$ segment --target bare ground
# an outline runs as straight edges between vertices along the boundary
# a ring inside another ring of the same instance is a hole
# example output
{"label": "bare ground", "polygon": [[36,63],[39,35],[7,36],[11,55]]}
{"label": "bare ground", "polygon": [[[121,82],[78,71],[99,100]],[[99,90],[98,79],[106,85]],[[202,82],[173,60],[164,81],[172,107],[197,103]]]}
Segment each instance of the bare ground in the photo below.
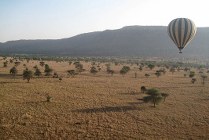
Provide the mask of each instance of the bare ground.
{"label": "bare ground", "polygon": [[[141,72],[137,71],[138,77],[134,78],[134,69],[124,76],[117,74],[111,76],[105,73],[105,66],[102,71],[95,75],[91,74],[87,71],[72,78],[68,77],[65,71],[74,68],[66,63],[47,62],[50,66],[63,76],[62,82],[55,78],[34,78],[28,83],[22,80],[21,76],[18,76],[14,79],[8,74],[12,64],[5,68],[0,67],[0,139],[4,140],[11,139],[17,140],[32,139],[38,140],[43,139],[49,139],[56,140],[61,139],[65,140],[74,139],[163,139],[209,139],[209,85],[208,80],[204,87],[197,77],[197,83],[192,84],[190,78],[183,76],[184,72],[167,73],[158,78],[153,74],[154,70],[145,69]],[[154,87],[165,93],[170,93],[165,102],[154,108],[152,104],[145,104],[140,99],[145,95],[139,91],[141,86],[145,86],[149,88]],[[26,65],[31,68],[39,62],[33,61]],[[46,102],[46,95],[52,96],[51,102]],[[19,73],[22,74],[23,66],[18,66]],[[152,75],[148,78],[144,77],[145,72]],[[89,64],[85,64],[85,69],[89,69]],[[118,66],[113,69],[118,70],[123,66]]]}

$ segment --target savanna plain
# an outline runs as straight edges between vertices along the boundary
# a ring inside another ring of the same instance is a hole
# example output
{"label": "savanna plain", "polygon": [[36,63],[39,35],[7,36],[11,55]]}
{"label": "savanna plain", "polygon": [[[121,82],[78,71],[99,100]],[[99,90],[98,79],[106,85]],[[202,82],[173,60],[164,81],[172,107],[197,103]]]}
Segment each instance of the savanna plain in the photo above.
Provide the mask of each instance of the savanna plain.
{"label": "savanna plain", "polygon": [[[112,62],[102,62],[80,61],[79,63],[83,65],[82,71],[78,72],[75,66],[75,61],[70,62],[64,61],[57,62],[52,60],[43,62],[53,69],[51,75],[45,76],[44,70],[44,66],[40,66],[40,60],[16,60],[10,57],[6,58],[0,57],[0,140],[34,140],[49,139],[54,140],[93,139],[97,140],[102,139],[121,139],[119,140],[135,139],[209,139],[209,83],[207,79],[202,83],[201,73],[207,75],[208,69],[204,68],[195,68],[191,67],[187,72],[184,67],[172,71],[164,66],[155,66],[152,70],[146,65],[125,63],[116,64]],[[153,103],[145,103],[142,97],[148,96],[140,90],[143,85],[148,89],[153,88],[157,89],[161,92],[169,94],[165,101],[163,101],[154,107]],[[42,76],[33,76],[28,83],[22,76],[23,71],[26,67],[34,72],[34,65],[40,69]],[[15,60],[21,62],[16,66],[17,72],[15,76],[10,74],[10,70],[14,65]],[[131,69],[126,73],[121,75],[120,71],[123,66],[127,66]],[[192,78],[188,76],[190,71],[194,71],[196,81],[192,83]],[[156,77],[156,71],[163,68],[166,72]],[[107,74],[107,67],[111,68],[115,73]],[[96,72],[90,72],[91,67],[95,67]],[[68,70],[75,70],[73,74],[69,75]],[[8,61],[7,67],[2,64],[6,61]],[[9,63],[11,58],[14,62]]]}

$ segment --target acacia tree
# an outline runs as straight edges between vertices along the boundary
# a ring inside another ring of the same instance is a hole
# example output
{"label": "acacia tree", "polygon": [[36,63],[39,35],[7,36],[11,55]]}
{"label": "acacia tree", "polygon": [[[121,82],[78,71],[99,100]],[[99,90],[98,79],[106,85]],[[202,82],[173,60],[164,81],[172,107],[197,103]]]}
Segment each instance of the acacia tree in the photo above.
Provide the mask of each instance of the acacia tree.
{"label": "acacia tree", "polygon": [[34,73],[35,76],[41,76],[41,72],[39,68],[37,66]]}
{"label": "acacia tree", "polygon": [[14,78],[16,76],[17,72],[18,72],[16,67],[15,66],[10,69],[10,73]]}
{"label": "acacia tree", "polygon": [[151,71],[155,66],[154,64],[148,64],[148,66],[147,64],[148,68],[150,68]]}
{"label": "acacia tree", "polygon": [[146,92],[146,93],[148,96],[143,97],[143,101],[146,103],[149,103],[150,102],[151,104],[152,102],[155,108],[157,103],[158,105],[163,99],[163,97],[160,92],[156,89],[152,88],[153,89],[148,89]]}
{"label": "acacia tree", "polygon": [[33,77],[33,73],[30,69],[29,71],[27,67],[23,72],[23,80],[25,80],[26,79],[29,84],[30,79]]}
{"label": "acacia tree", "polygon": [[45,71],[45,76],[50,76],[53,70],[50,68],[48,64],[45,64],[45,68],[44,73]]}

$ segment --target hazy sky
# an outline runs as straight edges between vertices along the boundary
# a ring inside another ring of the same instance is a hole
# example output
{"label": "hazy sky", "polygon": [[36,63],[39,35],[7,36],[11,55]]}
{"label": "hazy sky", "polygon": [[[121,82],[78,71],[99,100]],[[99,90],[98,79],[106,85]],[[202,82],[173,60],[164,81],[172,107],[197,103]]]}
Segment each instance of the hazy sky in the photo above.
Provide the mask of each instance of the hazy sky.
{"label": "hazy sky", "polygon": [[167,26],[172,19],[180,17],[186,17],[192,19],[197,27],[204,26],[209,27],[209,0],[0,0],[0,42],[4,42],[9,40],[28,39],[57,39],[70,37],[81,33],[111,29],[117,29],[124,26],[137,25],[162,25]]}

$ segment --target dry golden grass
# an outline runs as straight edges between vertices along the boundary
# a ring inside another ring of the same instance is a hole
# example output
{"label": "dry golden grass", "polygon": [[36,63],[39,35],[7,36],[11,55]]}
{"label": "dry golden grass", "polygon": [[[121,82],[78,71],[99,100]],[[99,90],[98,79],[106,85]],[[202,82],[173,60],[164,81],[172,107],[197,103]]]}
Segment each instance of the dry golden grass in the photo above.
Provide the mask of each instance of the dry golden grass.
{"label": "dry golden grass", "polygon": [[[131,71],[123,77],[119,73],[121,66],[112,66],[117,73],[112,76],[105,73],[105,65],[102,63],[102,71],[94,75],[89,73],[90,63],[83,63],[86,71],[72,78],[67,76],[66,70],[73,69],[73,65],[69,66],[67,62],[58,63],[50,61],[46,63],[54,69],[57,73],[63,77],[62,82],[55,78],[34,78],[28,83],[22,80],[22,76],[17,76],[14,80],[9,74],[9,69],[14,65],[9,63],[7,68],[2,67],[3,61],[0,61],[0,139],[4,140],[11,139],[17,140],[32,139],[50,139],[54,140],[63,139],[69,140],[74,139],[209,139],[209,85],[208,80],[203,88],[198,77],[196,83],[192,84],[190,78],[183,76],[184,72],[167,73],[158,78],[154,74],[155,70],[151,70],[145,69],[141,72],[132,67]],[[145,104],[140,99],[145,95],[140,92],[141,85],[150,88],[154,87],[165,93],[170,93],[165,102],[154,108],[152,104]],[[43,70],[39,65],[38,61],[31,61],[28,63],[24,61],[17,67],[20,75],[24,68],[22,64],[26,64],[29,69],[36,65]],[[46,95],[52,96],[51,102],[46,102]],[[151,76],[147,78],[143,75],[150,72]],[[134,78],[134,71],[137,71],[138,78]]]}

